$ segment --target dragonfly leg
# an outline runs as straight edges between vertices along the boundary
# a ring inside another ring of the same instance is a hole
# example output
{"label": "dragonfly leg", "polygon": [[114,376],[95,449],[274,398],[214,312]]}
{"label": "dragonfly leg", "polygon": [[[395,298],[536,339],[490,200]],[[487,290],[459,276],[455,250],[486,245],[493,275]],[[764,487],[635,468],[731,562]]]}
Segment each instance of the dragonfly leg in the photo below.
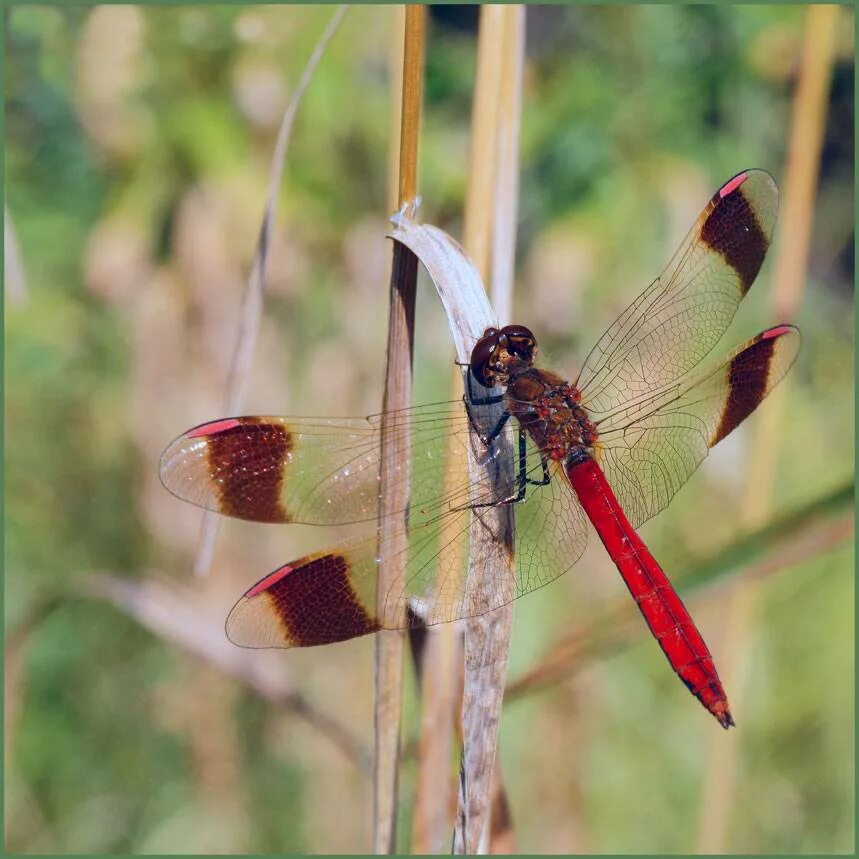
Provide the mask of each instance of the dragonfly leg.
{"label": "dragonfly leg", "polygon": [[[470,505],[472,509],[518,503],[524,500],[526,493],[527,484],[536,485],[548,485],[550,478],[546,457],[540,456],[543,468],[543,480],[537,481],[527,477],[527,458],[526,435],[520,426],[518,434],[519,438],[518,449],[518,471],[515,480],[515,492],[504,498],[497,501],[476,503]],[[509,413],[503,420],[509,419]]]}
{"label": "dragonfly leg", "polygon": [[518,490],[516,497],[512,499],[512,503],[518,503],[524,499],[528,481],[526,467],[526,441],[524,432],[520,424],[518,436],[519,434],[518,453],[519,465],[517,478]]}
{"label": "dragonfly leg", "polygon": [[[478,436],[485,446],[489,447],[492,443],[500,434],[504,426],[510,417],[510,413],[505,410],[498,420],[495,425],[488,433],[484,434],[478,426],[473,416],[470,405],[480,405],[485,403],[479,401],[471,401],[470,403],[468,398],[464,397],[464,403],[469,422],[473,430]],[[496,400],[493,398],[487,398],[485,402],[491,404],[501,401],[504,398],[500,397]]]}
{"label": "dragonfly leg", "polygon": [[498,420],[494,426],[485,437],[481,437],[488,448],[499,436],[503,428],[511,416],[509,412],[505,412]]}
{"label": "dragonfly leg", "polygon": [[532,485],[539,486],[549,485],[551,478],[548,465],[548,459],[545,454],[541,454],[541,463],[543,475],[541,480],[535,480],[531,478],[527,478],[527,483]]}

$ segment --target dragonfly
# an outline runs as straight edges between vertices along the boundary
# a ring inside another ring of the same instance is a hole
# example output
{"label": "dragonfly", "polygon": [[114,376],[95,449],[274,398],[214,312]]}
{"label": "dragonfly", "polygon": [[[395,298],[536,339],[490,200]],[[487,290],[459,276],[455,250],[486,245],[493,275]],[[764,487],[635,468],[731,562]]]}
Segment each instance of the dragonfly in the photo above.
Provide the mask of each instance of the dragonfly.
{"label": "dragonfly", "polygon": [[[735,724],[712,655],[680,597],[636,530],[667,505],[713,447],[750,415],[787,372],[799,352],[798,329],[783,323],[759,333],[709,368],[698,366],[724,333],[759,272],[772,238],[778,203],[777,185],[767,172],[750,168],[733,177],[712,196],[667,266],[599,338],[573,382],[536,365],[537,341],[530,329],[517,324],[488,328],[472,349],[463,400],[415,407],[385,415],[386,431],[403,441],[412,456],[391,469],[391,482],[409,481],[408,508],[390,513],[408,519],[407,548],[379,543],[380,464],[382,459],[382,414],[363,419],[253,416],[221,418],[190,429],[167,446],[160,463],[161,481],[178,498],[231,517],[255,522],[350,526],[351,533],[325,549],[285,563],[249,588],[227,616],[226,632],[231,642],[244,647],[289,647],[327,644],[386,629],[450,622],[497,608],[560,577],[583,555],[590,529],[595,530],[672,668],[691,692],[725,729]],[[515,576],[481,585],[479,601],[466,573],[472,518],[483,523],[491,511],[509,504],[515,519]],[[405,571],[399,583],[377,593],[378,565],[394,557]],[[468,470],[469,454],[482,464],[477,477]]]}

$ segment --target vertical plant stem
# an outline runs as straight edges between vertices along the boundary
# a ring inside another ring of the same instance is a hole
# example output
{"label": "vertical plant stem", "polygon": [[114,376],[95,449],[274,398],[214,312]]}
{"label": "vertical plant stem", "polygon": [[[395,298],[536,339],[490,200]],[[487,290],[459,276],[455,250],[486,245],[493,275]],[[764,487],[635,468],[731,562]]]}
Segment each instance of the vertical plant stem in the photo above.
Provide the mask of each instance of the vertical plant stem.
{"label": "vertical plant stem", "polygon": [[[464,220],[464,246],[486,281],[493,247],[496,251],[492,275],[495,293],[508,296],[503,300],[509,314],[515,244],[516,192],[518,185],[518,89],[521,77],[524,20],[522,10],[511,6],[481,6],[471,146],[470,178]],[[489,829],[494,767],[513,615],[512,605],[470,619],[466,624],[462,724],[463,744],[453,846],[454,854],[485,852]],[[511,595],[515,592],[515,571],[513,561],[513,510],[496,510],[493,528],[503,538],[487,541],[485,523],[473,517],[470,585],[478,595],[484,589],[509,588]],[[500,204],[508,207],[507,211],[494,213]],[[494,232],[503,228],[505,237]]]}
{"label": "vertical plant stem", "polygon": [[[457,624],[447,623],[427,630],[422,660],[420,735],[418,739],[415,792],[413,808],[411,852],[416,855],[444,853],[449,850],[453,800],[455,795],[453,760],[455,727],[458,722],[458,710],[461,705],[461,632]],[[445,474],[444,491],[448,498],[456,485]],[[447,568],[448,560],[439,560],[439,568]],[[461,558],[451,563],[463,564],[465,559]],[[441,542],[445,546],[449,541],[442,535]],[[461,373],[456,379],[461,388]]]}
{"label": "vertical plant stem", "polygon": [[[417,752],[417,765],[412,822],[412,854],[437,854],[449,850],[453,798],[455,794],[454,770],[452,766],[455,736],[461,705],[462,667],[462,631],[458,624],[449,623],[436,626],[427,632],[422,661],[421,704],[420,731]],[[463,473],[456,466],[455,455],[449,450],[443,477],[443,497],[456,497],[466,489]],[[441,551],[438,563],[438,569],[461,569],[466,559],[448,557],[451,552],[462,554],[449,524],[440,538]],[[454,366],[451,381],[452,399],[460,397],[462,389],[462,373]],[[435,594],[435,600],[450,599],[442,587]]]}
{"label": "vertical plant stem", "polygon": [[[374,786],[373,848],[376,854],[394,852],[396,833],[397,789],[404,638],[403,633],[389,631],[377,633],[375,655],[375,686],[376,690]],[[392,516],[394,511],[407,509],[409,488],[402,476],[409,467],[410,443],[404,434],[391,431],[390,419],[383,417],[381,429],[379,536],[379,555],[385,559],[379,566],[377,586],[377,610],[388,621],[403,620],[389,617],[390,609],[385,603],[386,593],[403,591],[403,565],[408,544],[406,516]],[[384,414],[410,406],[417,262],[413,252],[395,242],[390,287],[390,308],[383,408]],[[425,6],[406,6],[404,43],[399,171],[399,206],[414,207],[417,186],[417,164],[425,22]]]}
{"label": "vertical plant stem", "polygon": [[[491,761],[497,731],[501,689],[506,671],[506,656],[509,639],[509,611],[493,609],[499,603],[499,590],[509,603],[515,596],[512,557],[513,518],[510,504],[482,509],[471,517],[469,566],[464,598],[475,614],[466,629],[466,668],[471,678],[462,705],[464,733],[475,740],[464,749],[460,783],[466,794],[465,824],[457,826],[458,844],[464,843],[466,827],[478,828],[486,821]],[[465,366],[476,342],[487,326],[497,324],[477,270],[460,245],[436,227],[417,224],[406,216],[398,217],[391,237],[407,245],[415,252],[432,278],[447,314],[459,362]],[[475,434],[468,449],[468,469],[472,483],[486,488],[490,492],[508,492],[513,480],[513,446],[504,434],[495,441],[495,455],[487,462],[481,440]],[[499,403],[496,413],[486,411],[487,421],[501,416]]]}
{"label": "vertical plant stem", "polygon": [[400,148],[402,113],[403,73],[405,38],[405,6],[397,5],[391,7],[393,22],[391,30],[391,43],[389,56],[390,102],[389,135],[387,191],[387,206],[389,211],[396,211],[399,206],[400,162]]}
{"label": "vertical plant stem", "polygon": [[[463,673],[462,667],[463,645],[462,629],[457,625],[446,624],[430,632],[426,646],[421,701],[421,721],[418,748],[412,846],[413,853],[439,853],[449,844],[451,802],[456,788],[450,764],[455,739],[461,743],[459,719],[462,705]],[[487,276],[492,223],[488,218],[477,216],[476,208],[466,205],[464,240],[485,284]],[[466,200],[491,198],[494,169],[494,148],[479,154],[472,147]],[[478,58],[477,76],[486,91],[496,90],[502,55],[485,50]],[[473,124],[489,130],[495,126],[497,102],[494,98],[476,99]],[[461,488],[453,482],[463,477],[456,468],[447,468],[444,477],[444,494],[453,498]],[[451,376],[451,398],[456,399],[462,396],[462,372],[455,366]],[[450,552],[453,534],[442,534],[442,554]],[[492,18],[494,36],[500,36],[500,17],[496,13]],[[458,564],[453,560],[445,559],[439,565]]]}
{"label": "vertical plant stem", "polygon": [[496,172],[497,144],[495,134],[497,123],[499,90],[503,64],[502,43],[504,28],[503,10],[500,6],[484,5],[480,7],[474,102],[472,116],[470,159],[463,225],[463,245],[486,283],[490,265],[493,195]]}
{"label": "vertical plant stem", "polygon": [[[793,102],[781,219],[781,235],[773,272],[773,305],[779,321],[791,321],[803,297],[814,206],[840,7],[832,5],[809,6],[806,16],[802,63]],[[748,456],[750,490],[743,501],[739,516],[748,529],[762,526],[771,508],[790,376],[773,395],[757,421]],[[737,743],[724,744],[724,737],[712,735],[708,752],[708,777],[701,805],[697,843],[698,852],[723,853],[730,849],[728,834],[737,773]],[[760,589],[758,582],[739,581],[729,599],[725,638],[728,649],[721,664],[734,709],[741,717],[746,677],[743,667],[748,651]]]}
{"label": "vertical plant stem", "polygon": [[[492,239],[490,297],[499,320],[505,324],[512,321],[517,230],[518,226],[519,154],[525,46],[525,7],[521,5],[503,6],[504,27],[502,48],[503,64],[497,121],[497,161]],[[487,846],[489,854],[507,854],[519,852],[512,815],[499,759],[492,769],[490,819],[488,826]]]}
{"label": "vertical plant stem", "polygon": [[417,174],[419,130],[422,100],[422,78],[425,29],[426,7],[422,5],[406,6],[405,19],[401,120],[399,186],[399,204],[402,206],[413,201],[417,194]]}
{"label": "vertical plant stem", "polygon": [[509,801],[503,778],[500,760],[496,760],[493,770],[491,798],[491,815],[489,824],[487,852],[494,855],[501,854],[509,855],[518,853],[518,845],[515,833]]}
{"label": "vertical plant stem", "polygon": [[497,164],[491,263],[490,296],[499,320],[504,324],[512,322],[512,301],[518,216],[519,166],[519,150],[525,46],[525,7],[521,5],[502,6],[503,16],[502,70],[498,103],[497,130]]}

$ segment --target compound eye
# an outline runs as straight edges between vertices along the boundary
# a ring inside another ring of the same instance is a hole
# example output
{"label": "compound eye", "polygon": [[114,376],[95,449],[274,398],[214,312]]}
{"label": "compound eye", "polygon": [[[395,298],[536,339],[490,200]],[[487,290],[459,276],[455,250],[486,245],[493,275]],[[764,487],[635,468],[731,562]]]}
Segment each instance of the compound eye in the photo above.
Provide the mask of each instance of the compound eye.
{"label": "compound eye", "polygon": [[483,336],[476,343],[471,353],[470,368],[472,373],[478,382],[485,387],[493,387],[494,383],[490,377],[490,365],[498,347],[499,331],[491,327],[486,329]]}
{"label": "compound eye", "polygon": [[506,336],[508,343],[507,350],[529,364],[532,361],[536,347],[536,340],[532,332],[527,327],[519,325],[511,325],[503,327],[501,334]]}

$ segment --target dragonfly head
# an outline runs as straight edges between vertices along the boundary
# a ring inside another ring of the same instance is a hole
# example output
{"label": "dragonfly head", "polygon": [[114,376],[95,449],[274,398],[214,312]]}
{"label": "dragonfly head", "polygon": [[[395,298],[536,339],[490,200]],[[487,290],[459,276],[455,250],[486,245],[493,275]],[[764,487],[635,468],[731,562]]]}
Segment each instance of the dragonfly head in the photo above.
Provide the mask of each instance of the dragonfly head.
{"label": "dragonfly head", "polygon": [[493,327],[487,328],[472,350],[470,364],[471,371],[477,381],[486,388],[507,384],[511,373],[516,369],[528,367],[532,365],[537,349],[536,339],[529,329],[520,325],[509,325],[499,329]]}

